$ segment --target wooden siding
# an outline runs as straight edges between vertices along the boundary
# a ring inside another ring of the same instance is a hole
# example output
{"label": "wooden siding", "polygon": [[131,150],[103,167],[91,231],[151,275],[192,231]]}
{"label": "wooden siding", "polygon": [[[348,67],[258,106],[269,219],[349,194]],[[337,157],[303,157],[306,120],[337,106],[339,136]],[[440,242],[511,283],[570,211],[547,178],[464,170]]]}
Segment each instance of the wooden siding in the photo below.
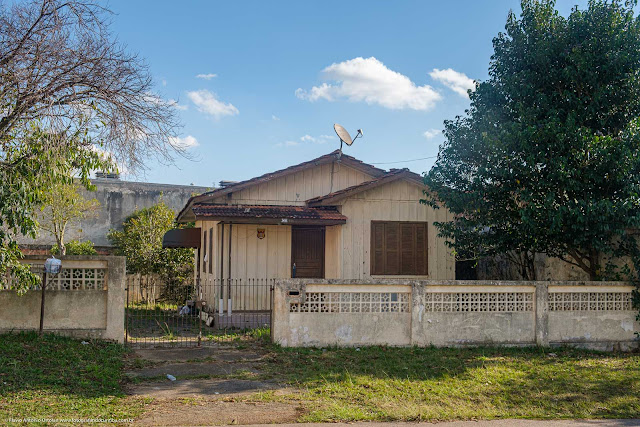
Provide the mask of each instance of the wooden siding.
{"label": "wooden siding", "polygon": [[[444,244],[444,240],[438,237],[434,222],[450,220],[451,216],[446,209],[435,210],[418,202],[423,196],[421,187],[406,181],[397,181],[359,194],[343,201],[339,209],[348,219],[346,225],[326,227],[325,266],[325,278],[354,279],[404,277],[400,276],[370,276],[371,221],[419,221],[428,223],[428,276],[403,276],[445,280],[455,278],[455,262],[450,249]],[[224,234],[224,256],[223,277],[243,279],[289,278],[291,274],[291,227],[284,225],[269,225],[233,224],[231,274],[228,270],[228,239],[229,225],[226,224]],[[213,253],[209,255],[209,262],[213,262],[211,275],[208,262],[205,272],[201,272],[203,283],[220,278],[220,248],[221,226],[217,221],[197,221],[196,226],[209,236],[209,229],[213,227],[214,244]],[[257,228],[264,228],[266,232],[265,239],[257,239]]]}
{"label": "wooden siding", "polygon": [[298,205],[303,206],[306,200],[359,184],[372,179],[369,175],[334,161],[333,180],[333,187],[331,180],[332,164],[325,164],[266,182],[232,193],[230,199],[226,196],[221,196],[219,200],[213,199],[211,203],[229,202],[233,204]]}
{"label": "wooden siding", "polygon": [[421,187],[404,180],[394,182],[359,194],[344,201],[340,212],[348,217],[347,223],[342,226],[343,253],[341,257],[341,264],[342,278],[347,279],[384,278],[399,277],[403,276],[374,276],[370,275],[371,221],[419,221],[428,223],[428,276],[404,276],[446,280],[455,278],[455,260],[449,248],[445,244],[443,239],[437,237],[438,232],[433,223],[439,221],[445,221],[451,219],[450,213],[445,209],[435,210],[418,202],[423,196]]}

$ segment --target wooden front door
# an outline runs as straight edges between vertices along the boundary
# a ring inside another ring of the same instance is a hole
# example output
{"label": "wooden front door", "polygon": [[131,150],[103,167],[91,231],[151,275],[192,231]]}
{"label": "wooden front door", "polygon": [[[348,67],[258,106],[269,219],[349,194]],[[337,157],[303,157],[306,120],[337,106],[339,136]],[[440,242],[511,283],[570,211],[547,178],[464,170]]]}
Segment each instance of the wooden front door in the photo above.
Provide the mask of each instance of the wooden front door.
{"label": "wooden front door", "polygon": [[303,226],[292,226],[292,277],[294,277],[294,271],[293,267],[295,264],[295,277],[300,278],[324,278],[325,240],[325,227]]}

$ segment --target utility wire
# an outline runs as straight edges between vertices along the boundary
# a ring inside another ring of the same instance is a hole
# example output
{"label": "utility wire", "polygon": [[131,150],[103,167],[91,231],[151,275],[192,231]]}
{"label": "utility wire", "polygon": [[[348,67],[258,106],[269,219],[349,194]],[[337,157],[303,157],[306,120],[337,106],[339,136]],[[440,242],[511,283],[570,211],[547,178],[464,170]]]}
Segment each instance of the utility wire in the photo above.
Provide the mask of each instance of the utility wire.
{"label": "utility wire", "polygon": [[434,156],[433,156],[415,159],[399,161],[389,162],[380,162],[370,163],[368,164],[377,165],[391,164],[404,163],[413,162],[418,161],[436,158],[437,156],[438,155]]}

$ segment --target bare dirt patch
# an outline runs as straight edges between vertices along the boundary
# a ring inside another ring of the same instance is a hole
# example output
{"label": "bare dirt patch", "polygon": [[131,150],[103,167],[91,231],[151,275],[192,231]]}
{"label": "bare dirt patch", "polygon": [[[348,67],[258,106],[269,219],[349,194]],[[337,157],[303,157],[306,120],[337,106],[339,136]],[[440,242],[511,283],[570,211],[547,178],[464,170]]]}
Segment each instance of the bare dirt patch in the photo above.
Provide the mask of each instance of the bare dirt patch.
{"label": "bare dirt patch", "polygon": [[[138,350],[129,358],[127,375],[130,379],[126,387],[129,395],[147,398],[151,402],[145,405],[145,414],[135,422],[140,425],[159,425],[163,426],[182,425],[259,424],[295,422],[300,416],[302,411],[298,403],[264,402],[259,399],[252,399],[252,395],[266,391],[284,392],[287,388],[276,382],[261,378],[264,353],[260,348],[248,350],[229,347],[150,349]],[[168,373],[177,379],[173,381],[166,378]]]}

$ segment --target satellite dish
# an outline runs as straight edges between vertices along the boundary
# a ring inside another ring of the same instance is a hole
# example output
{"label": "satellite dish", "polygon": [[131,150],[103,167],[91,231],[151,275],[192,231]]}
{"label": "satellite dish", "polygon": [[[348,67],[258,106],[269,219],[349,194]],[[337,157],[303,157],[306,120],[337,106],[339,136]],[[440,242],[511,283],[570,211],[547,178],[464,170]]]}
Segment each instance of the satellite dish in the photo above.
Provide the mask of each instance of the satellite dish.
{"label": "satellite dish", "polygon": [[334,124],[334,129],[336,133],[339,137],[341,141],[350,146],[352,145],[353,141],[350,135],[346,129],[342,126],[338,124]]}

